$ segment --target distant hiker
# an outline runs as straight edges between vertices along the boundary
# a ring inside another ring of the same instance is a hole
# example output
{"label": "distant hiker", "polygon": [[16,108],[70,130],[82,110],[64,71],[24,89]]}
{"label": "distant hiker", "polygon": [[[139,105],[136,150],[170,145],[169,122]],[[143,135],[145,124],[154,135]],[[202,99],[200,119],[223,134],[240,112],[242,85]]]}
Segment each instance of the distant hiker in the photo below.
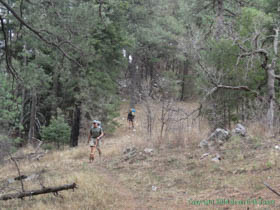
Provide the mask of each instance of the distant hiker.
{"label": "distant hiker", "polygon": [[134,128],[134,124],[135,112],[136,112],[135,109],[130,109],[127,117],[128,124],[129,126],[129,130],[131,127]]}
{"label": "distant hiker", "polygon": [[90,130],[88,138],[88,143],[90,143],[91,152],[90,155],[90,159],[89,157],[90,162],[93,162],[96,149],[101,157],[101,151],[99,147],[99,142],[100,138],[104,135],[102,128],[98,126],[98,122],[99,121],[95,120],[93,122],[93,125]]}

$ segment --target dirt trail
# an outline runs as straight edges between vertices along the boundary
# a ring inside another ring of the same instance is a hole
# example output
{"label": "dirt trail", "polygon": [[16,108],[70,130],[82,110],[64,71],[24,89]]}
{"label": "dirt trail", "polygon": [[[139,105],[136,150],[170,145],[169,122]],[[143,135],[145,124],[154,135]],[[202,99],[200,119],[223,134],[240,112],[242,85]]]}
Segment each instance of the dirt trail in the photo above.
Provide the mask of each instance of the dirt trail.
{"label": "dirt trail", "polygon": [[95,164],[93,167],[93,168],[98,174],[102,174],[103,179],[117,192],[117,199],[116,206],[112,207],[115,209],[121,209],[138,210],[143,209],[145,208],[141,208],[140,202],[134,198],[134,193],[129,189],[122,184],[119,180],[117,176],[112,174],[109,170],[103,167],[99,164]]}
{"label": "dirt trail", "polygon": [[[104,179],[117,193],[116,198],[117,196],[116,206],[113,207],[113,209],[122,210],[142,210],[151,209],[148,207],[146,207],[143,205],[147,202],[144,200],[140,200],[141,196],[137,195],[139,193],[134,192],[126,185],[120,179],[120,175],[116,172],[107,168],[104,164],[113,160],[114,156],[107,157],[106,154],[109,150],[114,149],[120,147],[120,146],[116,140],[116,137],[105,137],[103,140],[107,142],[101,146],[102,154],[104,154],[101,163],[97,153],[96,154],[97,156],[94,163],[89,167],[92,167],[96,174],[101,175]],[[119,132],[116,135],[118,139],[126,139],[130,134],[124,131],[126,130],[125,125],[123,125],[119,128]]]}
{"label": "dirt trail", "polygon": [[[139,120],[136,124],[136,131],[129,130],[125,118],[117,120],[121,125],[115,133],[113,137],[104,137],[104,142],[101,146],[103,157],[102,162],[99,162],[99,158],[97,156],[95,161],[92,165],[93,170],[99,175],[103,176],[104,180],[117,191],[117,202],[113,209],[123,210],[141,210],[164,209],[168,210],[183,209],[189,209],[176,198],[177,195],[159,191],[153,192],[151,186],[144,181],[145,177],[134,179],[133,176],[138,176],[139,172],[143,169],[141,165],[146,163],[140,161],[139,164],[129,164],[121,160],[123,157],[123,150],[128,147],[135,146],[138,148],[144,142],[146,147],[147,142],[143,140],[143,133],[137,129],[141,126]],[[136,144],[140,142],[140,145]]]}
{"label": "dirt trail", "polygon": [[[183,209],[189,209],[185,206],[179,205],[174,204],[172,197],[165,196],[161,197],[160,195],[154,192],[152,196],[143,183],[142,187],[136,189],[135,185],[139,184],[137,180],[128,182],[124,181],[130,176],[133,176],[133,173],[137,173],[138,170],[142,170],[141,168],[137,168],[133,171],[130,171],[130,169],[123,166],[124,162],[115,159],[121,158],[119,155],[106,156],[107,151],[120,146],[115,138],[106,138],[106,144],[101,147],[103,153],[105,153],[103,159],[100,163],[98,154],[95,161],[91,166],[95,173],[103,177],[106,183],[116,190],[117,194],[116,195],[116,205],[111,209],[124,210],[141,210],[164,209],[168,210]],[[122,169],[118,169],[110,167],[106,164],[111,164],[112,161],[117,161]],[[123,139],[125,139],[129,136],[136,136],[132,132],[128,132],[128,133],[122,136],[118,137],[118,141],[119,140],[127,141]],[[130,145],[129,140],[126,144]]]}
{"label": "dirt trail", "polygon": [[171,209],[169,208],[165,208],[166,206],[155,208],[156,204],[151,204],[154,203],[151,199],[144,196],[145,192],[133,190],[133,185],[132,187],[130,182],[130,184],[122,180],[122,174],[117,170],[110,169],[106,164],[111,164],[112,161],[118,161],[119,155],[106,155],[115,149],[122,151],[122,147],[130,146],[131,142],[130,141],[131,137],[138,135],[132,130],[128,131],[124,124],[119,130],[116,135],[118,137],[108,137],[104,138],[105,145],[101,145],[102,154],[104,154],[101,163],[97,153],[96,154],[97,156],[94,163],[90,166],[94,170],[96,174],[100,175],[104,178],[105,182],[112,186],[116,190],[117,194],[116,196],[117,198],[116,206],[113,207],[113,209],[122,210],[138,210],[161,209]]}

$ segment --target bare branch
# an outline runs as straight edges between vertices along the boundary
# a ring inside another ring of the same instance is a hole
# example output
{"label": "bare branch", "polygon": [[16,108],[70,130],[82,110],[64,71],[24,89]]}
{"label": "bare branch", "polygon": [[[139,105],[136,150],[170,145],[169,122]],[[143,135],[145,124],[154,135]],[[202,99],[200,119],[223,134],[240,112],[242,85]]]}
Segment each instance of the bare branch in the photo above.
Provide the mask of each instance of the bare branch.
{"label": "bare branch", "polygon": [[242,47],[238,41],[235,41],[235,45],[236,43],[240,49],[244,52],[248,52],[248,50],[246,50],[243,46]]}
{"label": "bare branch", "polygon": [[200,106],[196,109],[195,109],[191,112],[187,114],[185,114],[185,116],[177,120],[174,121],[177,122],[189,119],[189,118],[195,114],[197,111],[198,113],[198,117],[200,115],[202,107],[202,104],[200,104]]}
{"label": "bare branch", "polygon": [[276,37],[273,35],[269,35],[271,36],[268,36],[264,39],[263,40],[261,46],[263,48],[267,41],[270,39]]}
{"label": "bare branch", "polygon": [[247,86],[233,86],[221,85],[217,85],[217,86],[211,89],[205,97],[205,99],[209,96],[211,95],[219,89],[237,90],[240,90],[253,93],[255,96],[263,100],[259,93],[260,92],[254,91],[256,90],[252,90]]}
{"label": "bare branch", "polygon": [[280,195],[277,191],[273,189],[265,182],[264,181],[264,185],[271,191],[277,195],[280,196]]}
{"label": "bare branch", "polygon": [[255,48],[258,49],[259,49],[259,43],[258,45],[259,41],[259,38],[261,34],[259,33],[257,33],[254,38],[253,40]]}
{"label": "bare branch", "polygon": [[215,92],[216,92],[218,88],[216,87],[213,88],[208,92],[204,98],[205,101],[206,99],[207,98]]}
{"label": "bare branch", "polygon": [[13,10],[7,3],[2,0],[0,0],[0,4],[1,2],[7,9],[8,10],[12,13],[15,18],[23,25],[36,35],[36,36],[47,44],[56,48],[69,60],[81,67],[84,67],[79,62],[70,56],[61,48],[55,43],[47,40],[45,37],[43,37],[41,33],[33,28],[29,25]]}
{"label": "bare branch", "polygon": [[278,51],[278,46],[279,32],[279,28],[275,28],[274,31],[275,31],[274,40],[274,53],[277,57]]}
{"label": "bare branch", "polygon": [[230,10],[225,8],[224,11],[228,12],[233,18],[234,16],[235,18],[236,14]]}
{"label": "bare branch", "polygon": [[[19,177],[22,177],[19,167],[16,160],[14,159],[10,153],[11,152],[8,152],[11,160],[13,161],[15,165],[18,172]],[[22,191],[23,192],[25,192],[23,182],[21,178],[20,180]]]}
{"label": "bare branch", "polygon": [[246,91],[253,92],[258,95],[260,93],[256,93],[258,92],[252,90],[247,87],[249,86],[230,86],[222,85],[218,85],[217,88],[229,89],[234,90],[242,90]]}
{"label": "bare branch", "polygon": [[257,49],[257,50],[250,52],[244,53],[240,55],[239,56],[237,60],[236,66],[238,66],[241,58],[242,58],[255,55],[256,54],[258,54],[263,55],[265,59],[262,65],[263,68],[266,69],[268,61],[268,52],[266,50],[262,49]]}
{"label": "bare branch", "polygon": [[5,42],[5,56],[6,62],[8,73],[10,73],[13,77],[14,78],[18,79],[16,80],[21,80],[18,75],[16,71],[13,67],[10,61],[11,61],[10,55],[10,51],[8,45],[8,41],[7,34],[6,34],[4,21],[2,17],[3,16],[0,16],[1,26]]}
{"label": "bare branch", "polygon": [[274,75],[276,74],[273,75],[275,78],[276,79],[280,81],[280,75]]}

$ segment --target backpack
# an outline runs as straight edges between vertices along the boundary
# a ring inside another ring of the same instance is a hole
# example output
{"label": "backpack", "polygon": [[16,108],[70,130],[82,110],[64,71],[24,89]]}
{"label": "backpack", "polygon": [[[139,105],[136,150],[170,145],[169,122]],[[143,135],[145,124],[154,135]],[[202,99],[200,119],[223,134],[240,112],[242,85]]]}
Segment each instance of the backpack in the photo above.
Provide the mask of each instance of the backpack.
{"label": "backpack", "polygon": [[99,121],[97,121],[99,126],[98,127],[102,129],[101,122]]}

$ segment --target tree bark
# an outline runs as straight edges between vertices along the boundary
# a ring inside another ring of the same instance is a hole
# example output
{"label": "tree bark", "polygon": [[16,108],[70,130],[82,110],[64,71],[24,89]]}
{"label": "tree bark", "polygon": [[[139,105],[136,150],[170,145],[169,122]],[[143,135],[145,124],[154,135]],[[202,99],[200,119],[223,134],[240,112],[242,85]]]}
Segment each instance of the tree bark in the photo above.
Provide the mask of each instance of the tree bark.
{"label": "tree bark", "polygon": [[129,86],[130,104],[130,108],[135,108],[136,100],[135,92],[136,86],[136,63],[134,61],[135,57],[134,59],[134,56],[131,62],[130,61],[128,66],[129,70],[129,77],[130,81]]}
{"label": "tree bark", "polygon": [[32,137],[34,136],[35,128],[36,110],[37,102],[37,96],[35,88],[33,88],[32,91],[32,98],[31,105],[30,118],[30,122],[28,138],[28,143],[30,144],[32,141]]}
{"label": "tree bark", "polygon": [[181,95],[180,99],[182,102],[185,98],[186,79],[186,75],[188,75],[188,63],[186,60],[184,63],[183,71],[182,80],[181,91]]}
{"label": "tree bark", "polygon": [[149,91],[149,95],[150,97],[153,91],[154,76],[154,66],[152,62],[150,61],[149,60],[149,64],[148,64],[150,72],[150,78]]}
{"label": "tree bark", "polygon": [[152,114],[150,105],[148,101],[146,101],[147,117],[147,131],[149,135],[150,139],[152,136]]}
{"label": "tree bark", "polygon": [[274,43],[274,47],[273,45],[274,51],[274,53],[271,64],[268,65],[267,70],[267,76],[268,98],[268,104],[269,106],[267,114],[267,118],[269,129],[272,130],[274,126],[274,119],[275,101],[275,72],[277,59],[278,49],[278,42],[279,32],[279,28],[277,28],[273,30],[275,30]]}
{"label": "tree bark", "polygon": [[275,70],[274,69],[274,65],[272,64],[270,65],[269,66],[267,72],[268,78],[267,82],[268,92],[268,101],[269,109],[268,107],[267,117],[268,125],[270,129],[273,129],[274,116],[275,102],[275,79],[274,74]]}
{"label": "tree bark", "polygon": [[52,93],[54,98],[53,98],[51,106],[51,115],[55,117],[57,117],[57,109],[58,103],[57,99],[58,95],[58,90],[59,74],[59,70],[56,70],[54,71],[53,80]]}
{"label": "tree bark", "polygon": [[216,26],[216,38],[218,41],[221,37],[223,33],[224,25],[224,0],[217,0],[217,9]]}
{"label": "tree bark", "polygon": [[[20,124],[24,129],[24,122],[25,108],[26,92],[26,90],[22,85],[21,89],[22,87],[22,95],[21,110],[20,120]],[[22,130],[20,130],[20,134],[21,138],[23,138],[23,134]]]}
{"label": "tree bark", "polygon": [[74,182],[73,184],[60,186],[58,187],[51,187],[43,188],[39,190],[34,190],[17,193],[9,194],[4,195],[0,196],[0,200],[20,199],[21,199],[25,197],[38,195],[43,194],[52,193],[56,194],[60,191],[72,189],[78,188]]}
{"label": "tree bark", "polygon": [[80,125],[81,108],[81,103],[77,102],[75,105],[75,109],[73,114],[72,125],[71,134],[70,145],[71,147],[75,147],[78,146],[78,141]]}

